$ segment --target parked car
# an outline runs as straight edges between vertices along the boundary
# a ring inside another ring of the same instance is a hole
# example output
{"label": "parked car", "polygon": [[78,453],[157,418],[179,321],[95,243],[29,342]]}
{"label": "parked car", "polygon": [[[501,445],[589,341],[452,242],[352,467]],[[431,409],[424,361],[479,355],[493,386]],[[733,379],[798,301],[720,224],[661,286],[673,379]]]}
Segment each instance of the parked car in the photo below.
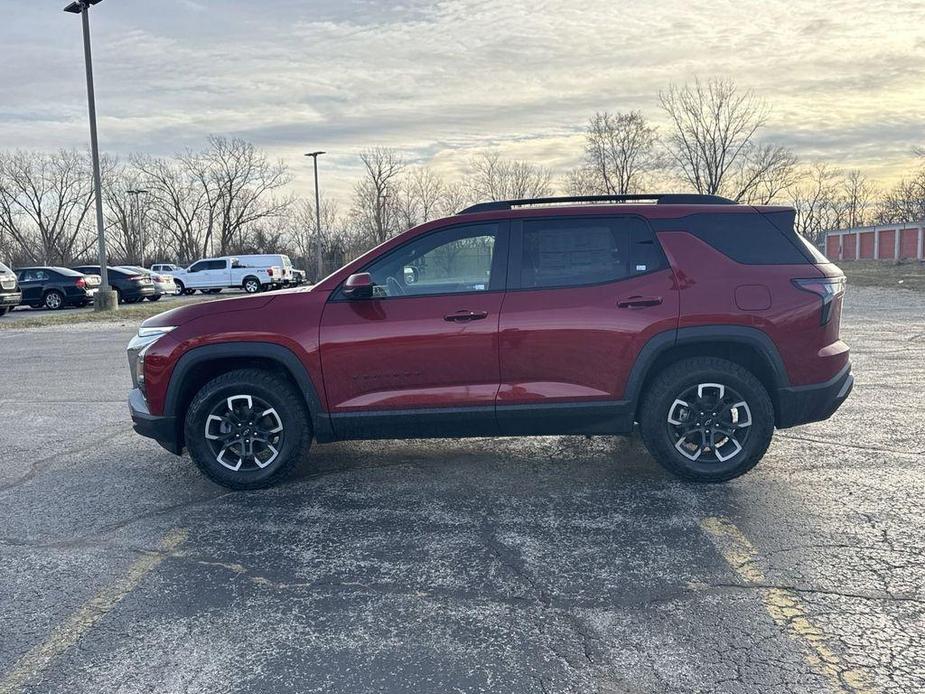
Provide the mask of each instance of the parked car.
{"label": "parked car", "polygon": [[16,275],[11,269],[2,263],[0,263],[0,316],[3,316],[21,303],[22,296]]}
{"label": "parked car", "polygon": [[119,268],[137,274],[142,274],[150,277],[154,287],[154,294],[146,297],[148,301],[153,302],[159,301],[163,295],[174,295],[178,293],[176,285],[173,276],[168,274],[154,272],[139,266],[119,266]]}
{"label": "parked car", "polygon": [[309,283],[306,271],[304,270],[293,268],[292,271],[292,286],[301,286]]}
{"label": "parked car", "polygon": [[281,256],[250,255],[205,259],[198,261],[185,270],[175,273],[174,278],[179,292],[192,295],[197,289],[205,293],[217,293],[226,288],[242,288],[248,293],[254,294],[269,289],[282,287],[284,283],[284,272],[281,265],[272,263],[278,262]]}
{"label": "parked car", "polygon": [[89,275],[66,268],[54,266],[41,266],[16,269],[22,296],[21,304],[36,308],[42,307],[53,310],[61,309],[66,306],[84,307],[92,303],[100,284],[99,276]]}
{"label": "parked car", "polygon": [[[126,303],[131,304],[139,302],[154,295],[155,291],[153,281],[148,273],[116,267],[107,268],[109,283],[117,294],[119,303]],[[73,268],[79,273],[100,275],[100,266],[92,265],[86,265]]]}
{"label": "parked car", "polygon": [[573,434],[631,434],[637,422],[645,445],[657,461],[681,478],[706,482],[726,481],[751,469],[764,455],[775,429],[828,419],[849,395],[853,384],[848,347],[838,338],[845,278],[839,269],[795,232],[793,208],[740,205],[712,195],[653,195],[488,202],[402,233],[330,275],[309,290],[183,307],[145,321],[128,348],[134,386],[129,402],[135,429],[178,455],[185,447],[205,475],[230,488],[255,488],[271,483],[292,468],[314,440]]}
{"label": "parked car", "polygon": [[182,267],[173,264],[167,263],[159,263],[151,266],[150,271],[156,273],[163,273],[172,274],[183,271]]}

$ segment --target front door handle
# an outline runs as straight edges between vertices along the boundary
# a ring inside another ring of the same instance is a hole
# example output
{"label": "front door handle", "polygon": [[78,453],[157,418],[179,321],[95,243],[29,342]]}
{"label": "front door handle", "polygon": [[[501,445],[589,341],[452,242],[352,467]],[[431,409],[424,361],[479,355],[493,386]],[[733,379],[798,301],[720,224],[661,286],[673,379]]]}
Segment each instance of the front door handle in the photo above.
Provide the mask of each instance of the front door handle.
{"label": "front door handle", "polygon": [[478,311],[462,310],[454,313],[448,314],[443,319],[449,322],[462,322],[486,319],[489,313],[486,311]]}
{"label": "front door handle", "polygon": [[658,296],[631,296],[618,301],[617,306],[620,308],[638,308],[656,306],[663,303],[662,297]]}

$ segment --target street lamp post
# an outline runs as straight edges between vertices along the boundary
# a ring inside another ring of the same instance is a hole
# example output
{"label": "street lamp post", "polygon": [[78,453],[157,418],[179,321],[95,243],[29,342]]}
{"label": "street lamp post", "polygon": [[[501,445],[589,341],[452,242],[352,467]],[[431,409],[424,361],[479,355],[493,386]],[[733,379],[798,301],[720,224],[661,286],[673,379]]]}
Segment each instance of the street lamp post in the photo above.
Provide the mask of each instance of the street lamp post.
{"label": "street lamp post", "polygon": [[322,150],[305,154],[305,156],[313,158],[314,168],[315,195],[316,203],[315,207],[316,213],[316,262],[317,262],[315,283],[319,282],[323,276],[323,263],[320,214],[320,198],[318,172],[318,157],[326,153]]}
{"label": "street lamp post", "polygon": [[134,217],[135,233],[140,236],[141,245],[140,248],[140,261],[142,266],[144,266],[144,261],[146,242],[140,204],[140,196],[148,194],[150,191],[143,189],[130,189],[125,192],[133,198],[132,215]]}
{"label": "street lamp post", "polygon": [[94,87],[90,36],[89,13],[90,6],[98,4],[102,0],[77,0],[67,6],[63,11],[81,15],[82,21],[84,51],[88,98],[93,173],[98,241],[98,257],[101,273],[102,286],[95,296],[95,309],[99,311],[112,310],[117,307],[116,294],[109,285],[107,253],[104,226],[101,176]]}

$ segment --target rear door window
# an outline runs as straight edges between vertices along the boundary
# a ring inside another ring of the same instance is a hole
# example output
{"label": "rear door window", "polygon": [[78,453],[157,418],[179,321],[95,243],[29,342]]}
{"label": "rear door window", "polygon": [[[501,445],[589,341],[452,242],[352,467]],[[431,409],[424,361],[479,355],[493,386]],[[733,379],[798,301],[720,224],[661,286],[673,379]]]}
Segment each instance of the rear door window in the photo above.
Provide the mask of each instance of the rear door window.
{"label": "rear door window", "polygon": [[631,217],[619,218],[555,218],[523,221],[520,261],[520,289],[545,288],[587,285],[611,282],[654,271],[665,267],[663,255],[652,232],[643,220]]}

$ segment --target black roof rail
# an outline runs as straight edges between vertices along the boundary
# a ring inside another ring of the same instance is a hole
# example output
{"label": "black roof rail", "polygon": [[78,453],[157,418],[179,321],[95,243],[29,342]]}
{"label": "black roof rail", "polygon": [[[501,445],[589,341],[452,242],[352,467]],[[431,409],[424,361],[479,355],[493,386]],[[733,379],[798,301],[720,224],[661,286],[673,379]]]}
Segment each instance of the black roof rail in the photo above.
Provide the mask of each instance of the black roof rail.
{"label": "black roof rail", "polygon": [[568,203],[618,203],[642,201],[653,201],[657,204],[714,205],[732,205],[739,204],[730,199],[714,195],[688,194],[628,194],[626,195],[603,195],[552,197],[496,201],[476,204],[462,210],[457,214],[468,214],[482,212],[508,210],[518,207],[523,207],[537,205],[550,205]]}

